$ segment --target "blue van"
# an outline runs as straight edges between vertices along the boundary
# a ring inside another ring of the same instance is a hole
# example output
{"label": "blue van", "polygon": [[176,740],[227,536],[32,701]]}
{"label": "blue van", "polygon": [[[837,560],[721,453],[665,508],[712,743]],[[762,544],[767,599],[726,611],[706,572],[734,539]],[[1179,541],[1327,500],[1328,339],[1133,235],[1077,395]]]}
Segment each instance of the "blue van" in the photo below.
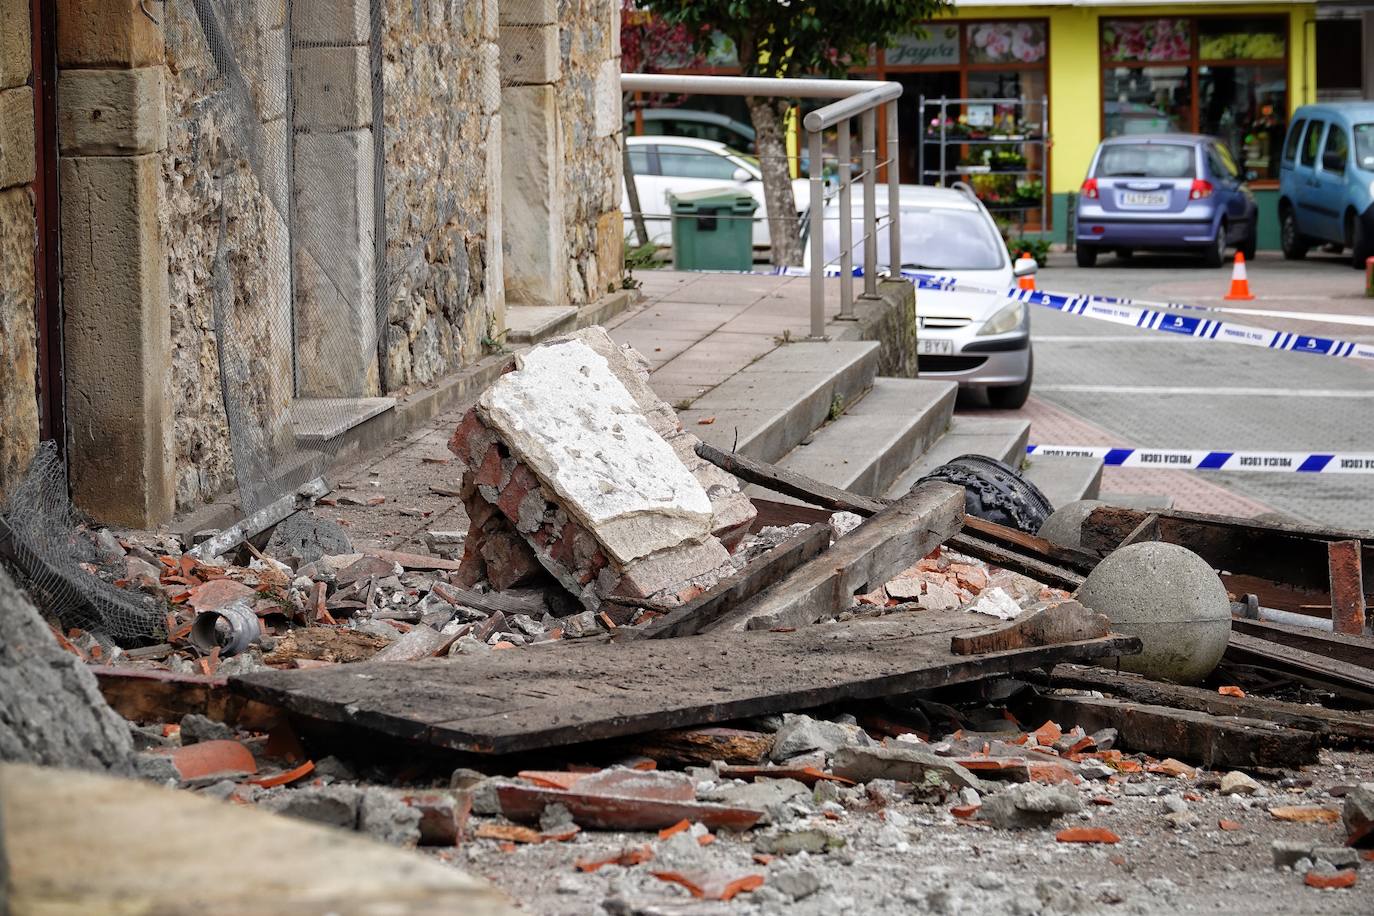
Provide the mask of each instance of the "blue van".
{"label": "blue van", "polygon": [[1374,101],[1304,105],[1296,111],[1284,142],[1280,170],[1279,218],[1282,250],[1287,259],[1301,259],[1314,245],[1331,244],[1350,249],[1352,266],[1363,270],[1367,258],[1374,255]]}

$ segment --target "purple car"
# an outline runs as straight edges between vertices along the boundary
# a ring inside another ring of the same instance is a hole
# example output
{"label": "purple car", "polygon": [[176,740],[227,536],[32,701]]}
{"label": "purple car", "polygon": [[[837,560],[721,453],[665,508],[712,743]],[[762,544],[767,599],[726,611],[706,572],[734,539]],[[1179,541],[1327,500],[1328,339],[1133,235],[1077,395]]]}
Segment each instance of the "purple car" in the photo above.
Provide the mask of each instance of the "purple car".
{"label": "purple car", "polygon": [[1113,251],[1120,257],[1129,257],[1135,249],[1200,253],[1206,266],[1222,266],[1227,247],[1232,245],[1248,259],[1254,258],[1257,228],[1256,203],[1228,149],[1214,137],[1186,134],[1122,136],[1101,142],[1079,193],[1075,237],[1078,266],[1093,267],[1100,252]]}

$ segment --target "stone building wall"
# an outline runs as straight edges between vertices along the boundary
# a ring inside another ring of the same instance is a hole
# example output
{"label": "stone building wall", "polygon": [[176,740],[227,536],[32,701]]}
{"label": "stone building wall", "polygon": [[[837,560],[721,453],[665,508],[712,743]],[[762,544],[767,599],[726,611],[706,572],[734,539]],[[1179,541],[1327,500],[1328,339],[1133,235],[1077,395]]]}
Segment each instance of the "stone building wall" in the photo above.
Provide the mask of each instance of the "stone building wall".
{"label": "stone building wall", "polygon": [[592,302],[618,286],[623,272],[624,231],[620,203],[622,188],[622,100],[619,84],[620,63],[619,0],[559,0],[561,75],[556,88],[564,160],[560,169],[567,271],[567,295],[571,304]]}
{"label": "stone building wall", "polygon": [[[271,474],[270,459],[290,445],[286,418],[292,397],[290,266],[286,206],[284,1],[215,5],[240,17],[221,22],[226,52],[217,63],[189,0],[176,0],[165,5],[167,142],[161,163],[163,196],[157,211],[168,259],[171,330],[171,386],[176,510],[188,510],[233,487],[236,481],[230,423],[239,439],[239,460],[258,464],[241,468],[248,476],[262,480]],[[218,333],[216,314],[224,321],[225,334]]]}
{"label": "stone building wall", "polygon": [[30,85],[31,57],[28,0],[0,0],[0,496],[24,471],[37,446],[39,431],[36,382],[35,263],[37,232],[32,185],[35,175],[34,104]]}
{"label": "stone building wall", "polygon": [[497,337],[503,300],[500,238],[500,92],[496,41],[497,15],[495,2],[413,2],[409,0],[385,0],[382,39],[382,79],[386,263],[379,277],[387,307],[382,389],[391,393],[427,385],[471,362],[482,351],[482,339]]}

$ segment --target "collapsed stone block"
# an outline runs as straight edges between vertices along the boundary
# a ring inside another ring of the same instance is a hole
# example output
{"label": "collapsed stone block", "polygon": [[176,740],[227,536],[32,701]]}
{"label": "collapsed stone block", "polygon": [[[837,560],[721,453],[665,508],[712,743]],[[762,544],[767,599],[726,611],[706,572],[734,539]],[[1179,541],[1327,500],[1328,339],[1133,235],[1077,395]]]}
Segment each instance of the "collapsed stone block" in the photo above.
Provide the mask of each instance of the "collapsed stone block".
{"label": "collapsed stone block", "polygon": [[494,382],[456,428],[449,447],[466,465],[461,491],[471,522],[458,578],[467,584],[485,578],[501,589],[548,571],[588,609],[597,610],[605,598],[645,599],[671,606],[696,595],[730,565],[727,544],[739,542],[755,516],[737,481],[694,456],[695,438],[683,430],[671,408],[651,391],[643,358],[613,343],[602,328],[592,328],[532,349],[518,358],[515,369]]}

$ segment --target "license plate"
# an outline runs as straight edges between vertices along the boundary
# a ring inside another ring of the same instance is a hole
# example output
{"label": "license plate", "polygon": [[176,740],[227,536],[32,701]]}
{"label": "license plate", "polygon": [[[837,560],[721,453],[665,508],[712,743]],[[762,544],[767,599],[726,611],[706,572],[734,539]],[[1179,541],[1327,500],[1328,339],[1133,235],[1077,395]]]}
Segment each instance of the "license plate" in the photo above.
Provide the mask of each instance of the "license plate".
{"label": "license plate", "polygon": [[1123,206],[1131,206],[1154,207],[1168,205],[1168,193],[1157,193],[1123,192],[1121,196],[1121,202]]}
{"label": "license plate", "polygon": [[953,341],[945,339],[917,339],[917,355],[953,355]]}

